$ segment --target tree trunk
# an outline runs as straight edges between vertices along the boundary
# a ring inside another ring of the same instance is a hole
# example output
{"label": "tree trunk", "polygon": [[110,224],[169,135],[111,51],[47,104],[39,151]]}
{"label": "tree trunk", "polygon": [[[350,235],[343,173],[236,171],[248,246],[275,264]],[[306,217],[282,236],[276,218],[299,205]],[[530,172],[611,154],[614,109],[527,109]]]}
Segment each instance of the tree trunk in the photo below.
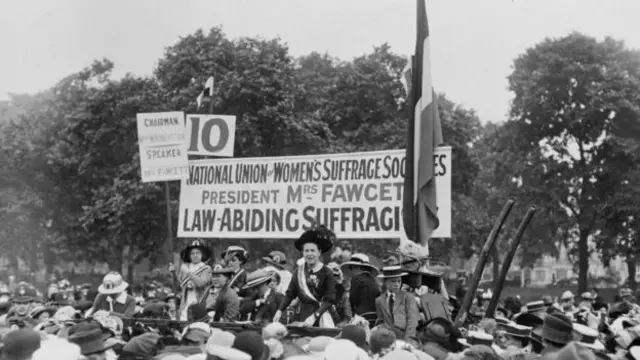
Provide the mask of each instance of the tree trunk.
{"label": "tree trunk", "polygon": [[636,275],[636,259],[634,258],[628,258],[626,261],[627,266],[628,270],[628,285],[629,287],[633,292],[635,295],[636,285],[635,277]]}
{"label": "tree trunk", "polygon": [[589,261],[588,240],[589,232],[586,230],[581,228],[580,230],[578,246],[579,260],[579,268],[578,289],[578,293],[580,294],[588,290],[588,281]]}
{"label": "tree trunk", "polygon": [[496,247],[497,243],[493,245],[491,253],[492,255],[492,264],[493,282],[493,286],[497,286],[497,281],[499,281],[501,264],[499,255],[498,251]]}

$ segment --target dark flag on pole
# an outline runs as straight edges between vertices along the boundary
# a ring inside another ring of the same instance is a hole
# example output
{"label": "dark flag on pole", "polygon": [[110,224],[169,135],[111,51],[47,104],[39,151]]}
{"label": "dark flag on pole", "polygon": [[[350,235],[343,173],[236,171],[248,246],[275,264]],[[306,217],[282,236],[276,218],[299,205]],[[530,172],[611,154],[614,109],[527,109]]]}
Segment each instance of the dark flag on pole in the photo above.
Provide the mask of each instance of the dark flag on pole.
{"label": "dark flag on pole", "polygon": [[443,143],[441,126],[437,106],[437,101],[433,87],[431,72],[429,31],[425,4],[425,0],[417,0],[417,38],[415,54],[412,58],[411,71],[411,80],[408,85],[410,102],[410,110],[406,159],[403,200],[403,223],[407,237],[415,242],[424,244],[430,238],[432,233],[439,225],[437,210],[434,164],[435,149]]}
{"label": "dark flag on pole", "polygon": [[199,109],[202,103],[203,98],[206,96],[206,97],[210,97],[213,95],[214,83],[214,78],[213,76],[208,78],[205,84],[205,86],[203,90],[198,96],[196,100],[198,108]]}

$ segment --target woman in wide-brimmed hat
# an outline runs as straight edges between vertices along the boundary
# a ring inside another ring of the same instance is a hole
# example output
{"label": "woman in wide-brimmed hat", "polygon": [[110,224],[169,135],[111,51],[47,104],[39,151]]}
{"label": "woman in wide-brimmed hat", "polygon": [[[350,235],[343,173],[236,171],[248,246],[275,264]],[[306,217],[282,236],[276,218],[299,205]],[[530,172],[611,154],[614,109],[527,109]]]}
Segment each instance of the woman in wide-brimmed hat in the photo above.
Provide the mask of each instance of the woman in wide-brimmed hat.
{"label": "woman in wide-brimmed hat", "polygon": [[299,265],[288,288],[284,300],[274,318],[275,322],[279,321],[283,311],[289,306],[294,299],[299,299],[300,303],[298,312],[293,317],[293,321],[302,321],[309,326],[332,327],[336,326],[327,310],[336,303],[336,280],[331,270],[321,262],[320,256],[330,251],[335,240],[335,233],[323,226],[305,231],[299,239],[294,244],[297,249],[303,253],[304,264]]}
{"label": "woman in wide-brimmed hat", "polygon": [[380,294],[380,289],[377,281],[375,277],[379,272],[378,268],[371,264],[368,256],[364,254],[354,254],[349,261],[342,264],[341,267],[344,271],[349,271],[352,273],[350,285],[350,303],[352,308],[353,314],[359,315],[375,313],[376,309],[375,304],[375,300]]}
{"label": "woman in wide-brimmed hat", "polygon": [[240,296],[244,296],[241,290],[246,283],[247,275],[243,267],[248,259],[248,252],[243,247],[232,245],[227,248],[221,255],[223,262],[223,266],[234,270],[231,278],[228,284],[229,288],[237,292]]}
{"label": "woman in wide-brimmed hat", "polygon": [[177,278],[180,284],[182,297],[181,298],[181,305],[179,311],[179,320],[186,321],[188,318],[188,307],[199,302],[204,294],[211,281],[211,267],[205,263],[212,257],[212,251],[201,240],[197,239],[190,243],[181,253],[182,264],[176,276],[176,269],[171,263],[170,270]]}

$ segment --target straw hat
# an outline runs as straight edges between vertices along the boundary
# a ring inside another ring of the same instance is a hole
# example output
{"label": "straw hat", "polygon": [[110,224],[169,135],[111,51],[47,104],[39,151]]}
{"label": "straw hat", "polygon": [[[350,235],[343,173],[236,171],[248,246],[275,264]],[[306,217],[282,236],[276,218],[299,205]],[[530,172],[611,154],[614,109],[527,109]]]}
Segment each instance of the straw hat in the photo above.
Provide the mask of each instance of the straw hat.
{"label": "straw hat", "polygon": [[380,271],[378,268],[370,263],[369,257],[365,254],[358,253],[353,255],[349,261],[343,263],[340,267],[359,267],[369,269],[375,271],[376,273]]}
{"label": "straw hat", "polygon": [[403,271],[403,270],[401,266],[387,266],[382,268],[382,273],[377,277],[380,278],[384,279],[395,278],[405,276],[409,273]]}
{"label": "straw hat", "polygon": [[98,293],[110,295],[113,294],[118,294],[123,292],[127,289],[129,285],[122,277],[119,273],[115,272],[109,272],[104,278],[102,284],[98,288]]}

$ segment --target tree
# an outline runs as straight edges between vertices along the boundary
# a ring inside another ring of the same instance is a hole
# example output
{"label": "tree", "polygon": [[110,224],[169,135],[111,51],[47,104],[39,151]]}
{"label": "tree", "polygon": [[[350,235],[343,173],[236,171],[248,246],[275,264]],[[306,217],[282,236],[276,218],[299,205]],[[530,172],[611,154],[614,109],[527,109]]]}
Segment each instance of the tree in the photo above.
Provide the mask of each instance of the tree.
{"label": "tree", "polygon": [[[64,244],[70,251],[109,263],[120,271],[124,271],[125,259],[131,264],[138,262],[160,247],[164,238],[164,210],[162,189],[156,184],[144,184],[140,183],[139,160],[135,115],[140,112],[162,111],[165,107],[161,98],[159,86],[153,79],[128,76],[118,81],[109,80],[113,64],[107,60],[96,62],[89,67],[64,79],[55,86],[53,92],[55,97],[48,111],[58,117],[59,128],[56,132],[56,140],[49,148],[45,158],[50,169],[49,179],[54,185],[58,195],[58,207],[67,215],[62,223],[73,236],[68,236]],[[65,195],[66,201],[59,200]]]}
{"label": "tree", "polygon": [[278,39],[267,40],[256,38],[227,39],[220,28],[212,28],[206,37],[201,30],[183,38],[174,45],[169,47],[155,70],[155,74],[158,79],[171,107],[175,109],[184,109],[188,113],[196,113],[195,100],[207,76],[215,76],[214,113],[237,115],[235,157],[260,156],[296,155],[318,152],[325,147],[329,137],[328,128],[314,116],[296,111],[295,105],[302,89],[295,79],[295,62],[288,52],[288,48]]}
{"label": "tree", "polygon": [[600,41],[575,32],[562,38],[545,40],[529,49],[515,60],[513,73],[508,77],[510,90],[516,94],[511,107],[511,117],[509,126],[513,126],[516,151],[522,162],[527,165],[520,174],[523,188],[531,195],[550,199],[546,207],[560,218],[566,213],[569,219],[566,237],[570,240],[576,239],[579,257],[579,291],[586,291],[589,253],[589,240],[596,230],[601,210],[601,201],[611,189],[607,187],[609,174],[605,170],[615,136],[611,131],[622,120],[636,123],[640,114],[637,107],[640,94],[640,67],[623,43],[610,38]]}
{"label": "tree", "polygon": [[328,126],[335,138],[334,142],[335,150],[339,152],[368,151],[401,148],[406,142],[406,114],[402,106],[406,95],[401,80],[404,76],[403,71],[407,63],[406,59],[392,52],[388,43],[374,48],[373,52],[354,59],[353,61],[341,63],[337,67],[337,77],[328,89],[324,106],[319,109],[321,118]]}
{"label": "tree", "polygon": [[48,271],[52,271],[54,257],[64,256],[64,251],[58,246],[63,236],[55,221],[56,213],[57,194],[48,180],[47,150],[54,141],[52,135],[55,131],[55,125],[48,116],[46,109],[53,96],[50,91],[34,95],[19,95],[13,94],[11,103],[12,115],[4,124],[0,125],[0,141],[1,145],[0,169],[0,214],[2,247],[9,259],[22,259],[34,273],[38,268],[38,261],[43,260]]}

